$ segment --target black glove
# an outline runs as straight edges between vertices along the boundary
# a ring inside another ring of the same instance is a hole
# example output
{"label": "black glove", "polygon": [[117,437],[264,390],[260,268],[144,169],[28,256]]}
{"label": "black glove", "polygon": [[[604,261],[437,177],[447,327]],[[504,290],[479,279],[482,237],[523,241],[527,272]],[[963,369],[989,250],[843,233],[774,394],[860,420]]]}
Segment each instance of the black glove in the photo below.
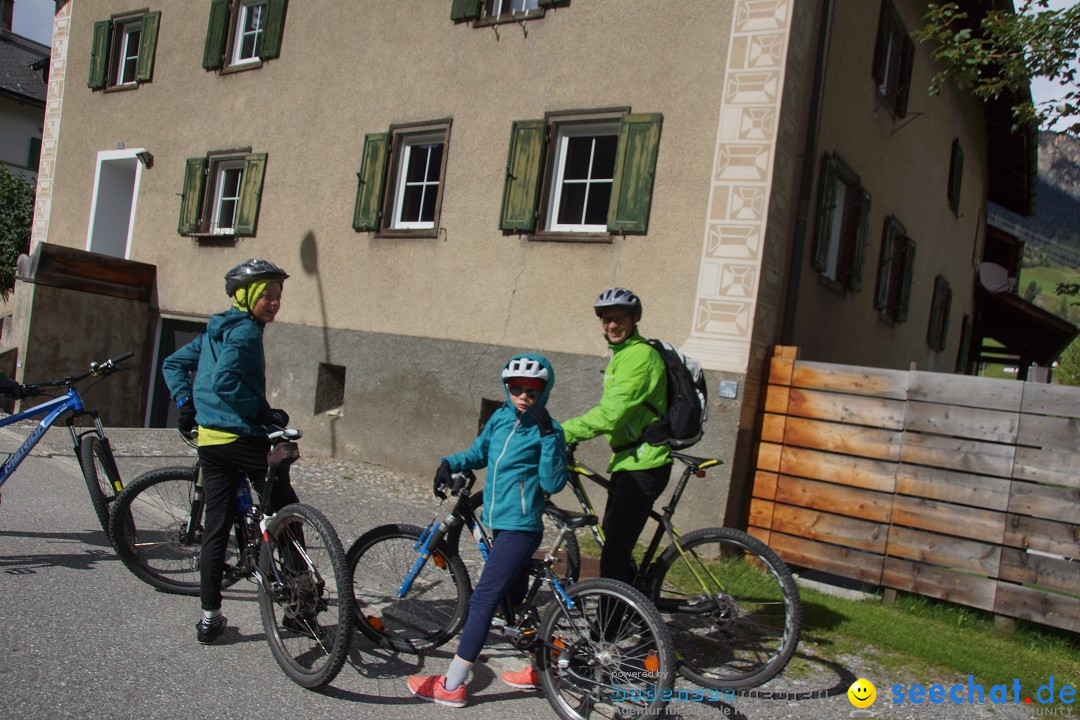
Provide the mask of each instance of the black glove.
{"label": "black glove", "polygon": [[273,425],[284,428],[288,426],[289,420],[289,415],[284,410],[266,407],[258,413],[254,419],[257,424],[264,425]]}
{"label": "black glove", "polygon": [[4,377],[0,378],[0,394],[7,395],[19,399],[26,397],[25,391],[22,385],[9,377]]}
{"label": "black glove", "polygon": [[446,494],[442,488],[452,486],[454,482],[451,469],[448,462],[443,459],[435,475],[433,485],[433,491],[435,496],[441,499],[446,499]]}
{"label": "black glove", "polygon": [[179,416],[177,422],[177,426],[180,431],[186,433],[190,433],[196,426],[196,411],[193,402],[189,402],[179,408]]}
{"label": "black glove", "polygon": [[538,428],[542,437],[552,434],[554,430],[551,416],[543,405],[534,402],[525,412],[532,417]]}

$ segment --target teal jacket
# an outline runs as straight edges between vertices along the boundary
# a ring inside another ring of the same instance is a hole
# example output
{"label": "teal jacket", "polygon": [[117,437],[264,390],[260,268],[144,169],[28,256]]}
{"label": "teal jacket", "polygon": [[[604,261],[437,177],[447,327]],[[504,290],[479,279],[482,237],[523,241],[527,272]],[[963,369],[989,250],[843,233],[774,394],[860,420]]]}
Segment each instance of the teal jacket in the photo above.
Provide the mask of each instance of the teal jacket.
{"label": "teal jacket", "polygon": [[667,411],[668,406],[666,374],[663,359],[636,331],[619,345],[608,344],[613,355],[605,370],[603,394],[599,404],[580,416],[566,420],[562,425],[568,443],[576,443],[603,434],[614,451],[609,463],[609,471],[652,469],[672,462],[669,446],[643,444],[623,450],[624,446],[633,445],[641,435],[644,428],[656,420]]}
{"label": "teal jacket", "polygon": [[[165,381],[174,400],[190,397],[195,403],[197,423],[201,426],[234,433],[240,436],[265,436],[265,429],[253,420],[270,410],[266,399],[265,360],[263,345],[263,326],[243,310],[231,308],[210,317],[206,331],[165,359],[162,368]],[[189,377],[191,372],[195,373],[194,385]]]}
{"label": "teal jacket", "polygon": [[[553,432],[543,438],[530,415],[518,413],[503,385],[506,403],[493,413],[478,437],[467,450],[444,457],[453,472],[488,468],[484,489],[482,522],[492,530],[543,531],[542,516],[546,494],[559,493],[567,481],[564,433],[553,420]],[[549,361],[540,355],[518,355],[539,361],[548,369],[549,377],[546,387],[536,402],[545,405],[554,384],[554,372]]]}

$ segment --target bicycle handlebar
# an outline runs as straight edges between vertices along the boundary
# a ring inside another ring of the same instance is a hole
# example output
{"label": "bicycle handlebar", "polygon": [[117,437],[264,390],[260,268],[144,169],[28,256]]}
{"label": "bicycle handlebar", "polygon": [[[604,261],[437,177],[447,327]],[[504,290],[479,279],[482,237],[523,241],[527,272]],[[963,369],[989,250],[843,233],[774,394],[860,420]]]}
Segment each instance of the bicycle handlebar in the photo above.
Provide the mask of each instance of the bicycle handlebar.
{"label": "bicycle handlebar", "polygon": [[62,386],[71,387],[75,384],[91,376],[108,376],[117,370],[116,365],[134,356],[134,353],[129,351],[100,363],[91,361],[89,370],[78,375],[70,376],[60,380],[48,381],[23,385],[24,395],[28,397],[40,394],[40,389],[46,387],[58,387]]}

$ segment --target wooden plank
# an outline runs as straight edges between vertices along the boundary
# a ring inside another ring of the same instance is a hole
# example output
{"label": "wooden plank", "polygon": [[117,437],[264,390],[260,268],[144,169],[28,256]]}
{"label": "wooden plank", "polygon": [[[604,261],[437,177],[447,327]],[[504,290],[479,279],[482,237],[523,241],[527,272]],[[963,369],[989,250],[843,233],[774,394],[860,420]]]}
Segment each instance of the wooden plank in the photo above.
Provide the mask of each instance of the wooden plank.
{"label": "wooden plank", "polygon": [[788,415],[896,430],[903,429],[906,402],[901,401],[806,389],[791,388],[789,395]]}
{"label": "wooden plank", "polygon": [[929,499],[1001,511],[1007,511],[1011,481],[1001,478],[964,473],[936,468],[901,463],[897,466],[896,483],[896,493],[922,497]]}
{"label": "wooden plank", "polygon": [[773,519],[775,503],[768,501],[755,498],[751,500],[748,522],[751,525],[764,529],[771,530],[773,526]]}
{"label": "wooden plank", "polygon": [[747,529],[747,533],[769,546],[771,546],[771,541],[772,533],[768,530],[756,527],[751,525]]}
{"label": "wooden plank", "polygon": [[1000,544],[1004,536],[1005,513],[974,508],[896,494],[892,507],[892,524],[931,531],[945,535],[961,536],[971,539]]}
{"label": "wooden plank", "polygon": [[790,385],[795,363],[793,359],[778,357],[774,356],[770,361],[769,366],[768,383],[778,385]]}
{"label": "wooden plank", "polygon": [[986,610],[993,609],[998,582],[994,580],[948,570],[935,566],[897,558],[887,557],[884,562],[881,584],[898,589]]}
{"label": "wooden plank", "polygon": [[1011,477],[1015,447],[1011,445],[1004,445],[960,438],[904,431],[900,459],[904,462],[1001,477]]}
{"label": "wooden plank", "polygon": [[1080,419],[1075,418],[1029,414],[1022,414],[1020,418],[1019,430],[1017,440],[1018,444],[1046,449],[1050,448],[1076,451],[1080,446]]}
{"label": "wooden plank", "polygon": [[1080,603],[1076,598],[1004,582],[1000,582],[998,587],[996,601],[993,608],[994,613],[1019,618],[1066,629],[1080,634]]}
{"label": "wooden plank", "polygon": [[779,444],[767,442],[760,442],[758,448],[758,453],[757,468],[768,471],[777,472],[780,470],[781,458],[783,450],[783,446]]}
{"label": "wooden plank", "polygon": [[904,426],[906,430],[967,438],[1002,443],[1015,443],[1018,433],[1020,415],[1014,412],[1010,412],[926,402],[908,402]]}
{"label": "wooden plank", "polygon": [[776,485],[778,477],[776,473],[759,470],[755,472],[752,494],[753,497],[770,500],[775,499]]}
{"label": "wooden plank", "polygon": [[884,555],[889,529],[888,523],[878,523],[777,503],[772,510],[771,523],[770,527],[773,531],[803,538],[817,540]]}
{"label": "wooden plank", "polygon": [[762,419],[761,440],[766,442],[783,443],[787,416],[770,413],[766,413]]}
{"label": "wooden plank", "polygon": [[1013,481],[1010,495],[1009,512],[1073,524],[1080,524],[1080,489],[1062,488],[1018,481]]}
{"label": "wooden plank", "polygon": [[[1011,548],[1002,548],[999,579],[1011,581],[1026,585],[1037,585],[1049,590],[1055,590],[1080,596],[1080,571],[1076,562],[1059,557]],[[1076,603],[1080,604],[1079,596]]]}
{"label": "wooden plank", "polygon": [[789,417],[785,428],[784,443],[788,448],[801,447],[895,462],[899,458],[902,435],[896,432],[843,424]]}
{"label": "wooden plank", "polygon": [[773,532],[769,545],[788,564],[820,570],[874,585],[881,584],[882,556],[876,555],[853,549],[836,546]]}
{"label": "wooden plank", "polygon": [[889,493],[894,492],[896,463],[792,447],[787,447],[784,451],[778,470],[786,474]]}
{"label": "wooden plank", "polygon": [[889,532],[886,554],[891,557],[895,557],[937,565],[956,570],[968,571],[989,577],[997,577],[1001,554],[1001,546],[940,535],[893,525]]}
{"label": "wooden plank", "polygon": [[903,371],[813,362],[800,361],[795,364],[790,384],[795,387],[819,389],[898,400],[905,400],[907,393],[908,373]]}
{"label": "wooden plank", "polygon": [[849,516],[871,521],[888,523],[893,496],[889,494],[781,475],[777,482],[776,502]]}
{"label": "wooden plank", "polygon": [[1018,548],[1026,548],[1080,559],[1080,526],[1007,513],[1006,520],[1006,529],[1003,541],[1005,545]]}
{"label": "wooden plank", "polygon": [[764,409],[768,412],[786,415],[789,403],[790,388],[786,386],[770,384],[766,388],[765,402]]}
{"label": "wooden plank", "polygon": [[1080,453],[1067,450],[1033,448],[1020,446],[1016,448],[1016,453],[1013,469],[1013,478],[1047,484],[1080,488]]}
{"label": "wooden plank", "polygon": [[1023,386],[1023,399],[1021,408],[1022,412],[1070,417],[1080,417],[1080,387],[1057,385],[1043,383],[1025,382]]}
{"label": "wooden plank", "polygon": [[774,356],[794,361],[798,358],[799,348],[796,346],[788,346],[778,345],[774,347]]}
{"label": "wooden plank", "polygon": [[974,376],[918,371],[913,371],[909,380],[907,398],[914,400],[977,408],[983,408],[1009,412],[1020,412],[1022,403],[1023,389],[1022,385],[1014,380],[1003,380]]}

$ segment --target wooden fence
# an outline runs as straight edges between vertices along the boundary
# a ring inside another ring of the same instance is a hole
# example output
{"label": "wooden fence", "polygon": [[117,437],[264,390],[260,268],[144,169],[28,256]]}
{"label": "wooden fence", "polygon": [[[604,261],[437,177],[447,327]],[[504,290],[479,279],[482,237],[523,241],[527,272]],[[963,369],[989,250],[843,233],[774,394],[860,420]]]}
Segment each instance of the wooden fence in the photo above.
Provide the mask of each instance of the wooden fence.
{"label": "wooden fence", "polygon": [[948,374],[889,370],[798,361],[795,348],[778,347],[771,360],[748,530],[776,550],[789,563],[986,610],[1080,632],[1080,388]]}

